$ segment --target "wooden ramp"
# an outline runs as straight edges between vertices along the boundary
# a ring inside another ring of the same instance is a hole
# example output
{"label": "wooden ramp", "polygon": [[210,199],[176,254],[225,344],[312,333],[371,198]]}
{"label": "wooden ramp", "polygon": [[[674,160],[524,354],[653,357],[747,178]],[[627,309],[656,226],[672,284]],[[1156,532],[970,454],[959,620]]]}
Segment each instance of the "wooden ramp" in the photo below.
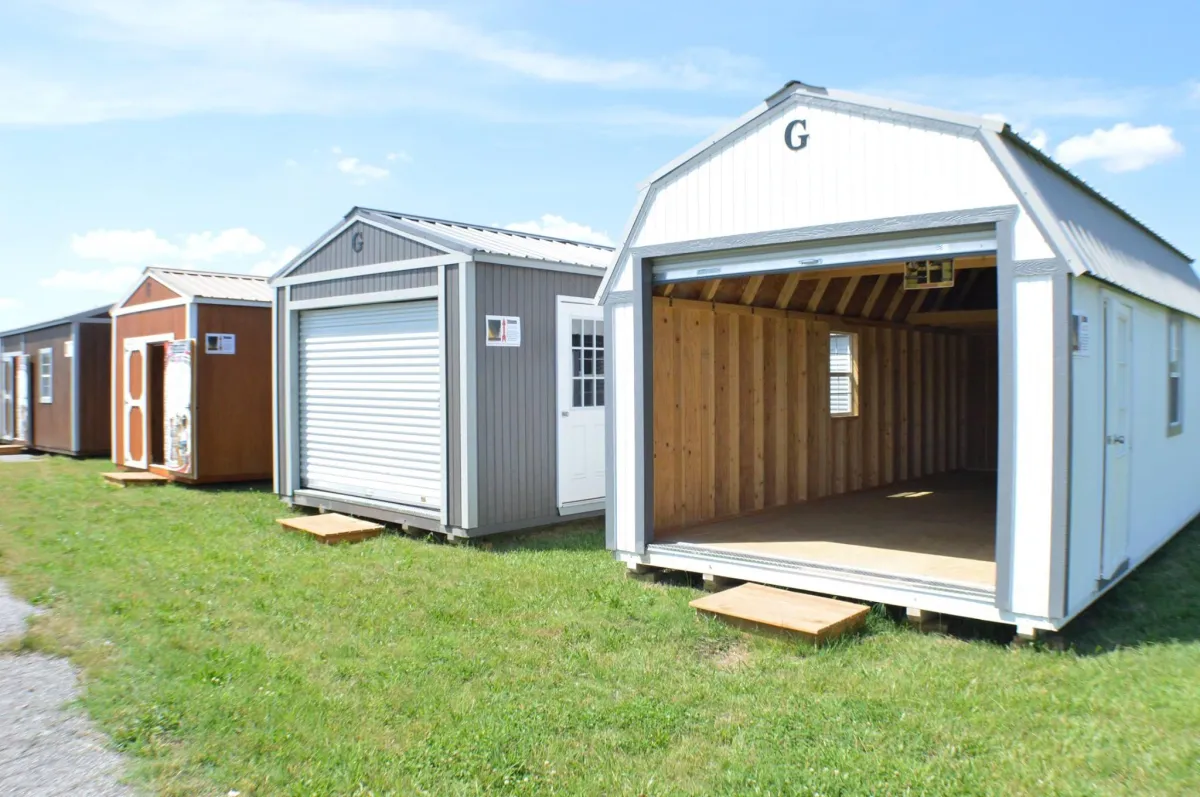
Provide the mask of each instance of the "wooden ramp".
{"label": "wooden ramp", "polygon": [[164,485],[169,483],[169,479],[160,475],[144,471],[122,471],[103,474],[104,480],[110,484],[122,487],[140,487]]}
{"label": "wooden ramp", "polygon": [[322,543],[329,544],[358,542],[381,534],[385,528],[379,524],[335,513],[313,515],[278,519],[277,522],[286,529],[306,533]]}
{"label": "wooden ramp", "polygon": [[18,455],[25,452],[26,448],[23,444],[0,444],[0,456]]}
{"label": "wooden ramp", "polygon": [[869,610],[868,606],[750,583],[694,600],[689,604],[699,611],[752,627],[793,632],[817,644],[827,641],[862,626]]}

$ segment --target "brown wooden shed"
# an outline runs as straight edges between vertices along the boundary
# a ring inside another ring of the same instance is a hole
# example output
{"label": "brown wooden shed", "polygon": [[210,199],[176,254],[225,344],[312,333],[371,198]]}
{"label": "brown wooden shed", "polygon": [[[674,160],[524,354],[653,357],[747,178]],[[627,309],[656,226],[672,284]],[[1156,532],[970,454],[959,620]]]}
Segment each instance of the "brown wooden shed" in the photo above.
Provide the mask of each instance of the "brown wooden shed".
{"label": "brown wooden shed", "polygon": [[271,479],[273,467],[272,441],[271,304],[266,278],[247,275],[149,267],[132,291],[113,307],[113,378],[112,447],[114,464],[129,470],[147,470],[188,484]]}
{"label": "brown wooden shed", "polygon": [[110,320],[106,306],[0,334],[0,442],[23,444],[33,450],[77,456],[103,456],[109,454],[110,378]]}

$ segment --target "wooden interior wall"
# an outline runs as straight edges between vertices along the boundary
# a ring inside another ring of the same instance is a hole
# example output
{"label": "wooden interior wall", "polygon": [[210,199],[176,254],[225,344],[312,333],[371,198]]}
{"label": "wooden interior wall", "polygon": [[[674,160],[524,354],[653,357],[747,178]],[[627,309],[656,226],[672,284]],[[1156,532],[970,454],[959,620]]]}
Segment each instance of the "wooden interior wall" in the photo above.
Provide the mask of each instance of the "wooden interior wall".
{"label": "wooden interior wall", "polygon": [[[653,301],[653,354],[654,528],[667,529],[967,467],[973,456],[971,432],[968,383],[969,335],[961,331],[860,323],[789,311],[656,297]],[[856,417],[832,418],[828,406],[829,331],[837,329],[856,332],[859,346],[859,412]]]}
{"label": "wooden interior wall", "polygon": [[968,442],[966,468],[974,470],[996,470],[998,466],[997,454],[999,426],[998,341],[995,334],[973,334],[968,336],[968,394],[967,401],[968,423]]}

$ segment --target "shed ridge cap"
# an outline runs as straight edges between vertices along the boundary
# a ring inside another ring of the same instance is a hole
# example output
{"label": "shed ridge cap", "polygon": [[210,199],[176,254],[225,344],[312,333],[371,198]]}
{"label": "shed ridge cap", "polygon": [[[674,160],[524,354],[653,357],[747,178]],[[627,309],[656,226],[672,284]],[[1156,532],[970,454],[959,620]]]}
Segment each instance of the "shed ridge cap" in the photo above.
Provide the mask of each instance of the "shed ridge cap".
{"label": "shed ridge cap", "polygon": [[356,212],[376,214],[400,221],[413,221],[487,231],[519,238],[534,239],[577,246],[604,251],[613,251],[614,247],[601,244],[596,244],[577,240],[502,228],[493,226],[406,213],[370,208],[357,207],[345,218],[349,219]]}

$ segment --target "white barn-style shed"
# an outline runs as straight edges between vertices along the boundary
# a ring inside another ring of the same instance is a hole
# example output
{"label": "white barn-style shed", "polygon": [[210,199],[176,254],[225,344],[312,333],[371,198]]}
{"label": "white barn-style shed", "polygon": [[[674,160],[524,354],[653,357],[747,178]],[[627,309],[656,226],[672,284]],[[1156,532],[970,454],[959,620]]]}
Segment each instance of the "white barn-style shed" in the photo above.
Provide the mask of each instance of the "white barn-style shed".
{"label": "white barn-style shed", "polygon": [[664,568],[769,584],[1014,625],[1023,635],[1060,628],[1143,561],[1200,511],[1200,392],[1187,384],[1200,370],[1200,285],[1189,258],[997,121],[791,83],[733,125],[662,169],[645,185],[617,257],[598,294],[610,332],[607,546],[633,569]]}

